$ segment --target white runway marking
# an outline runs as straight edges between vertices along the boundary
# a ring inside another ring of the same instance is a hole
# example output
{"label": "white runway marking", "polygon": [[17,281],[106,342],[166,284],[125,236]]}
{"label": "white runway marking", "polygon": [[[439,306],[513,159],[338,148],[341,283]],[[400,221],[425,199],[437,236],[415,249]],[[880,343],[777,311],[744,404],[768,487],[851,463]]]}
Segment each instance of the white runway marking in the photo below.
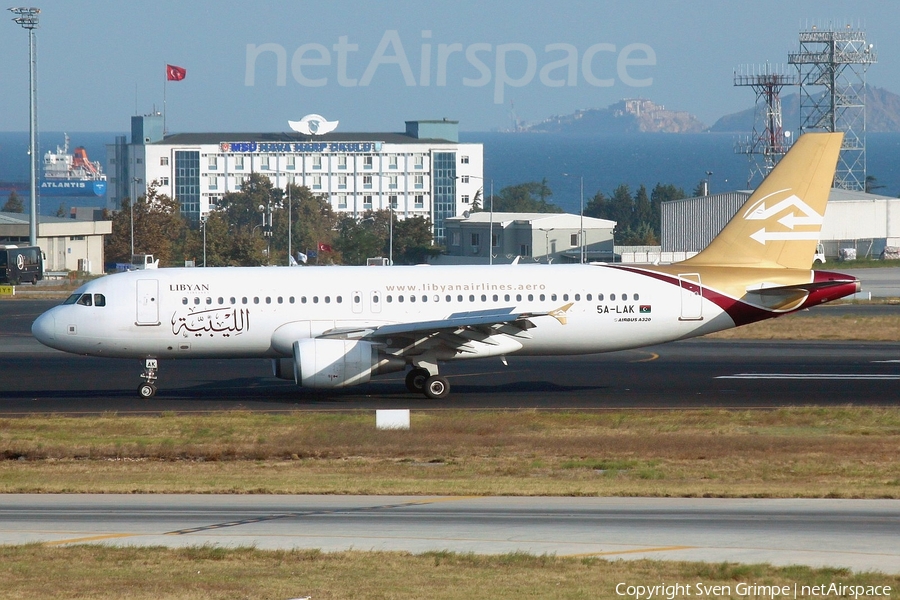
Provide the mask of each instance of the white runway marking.
{"label": "white runway marking", "polygon": [[889,381],[896,380],[900,380],[900,374],[847,374],[825,373],[741,373],[732,375],[719,376],[715,379],[763,379],[786,380],[884,380]]}

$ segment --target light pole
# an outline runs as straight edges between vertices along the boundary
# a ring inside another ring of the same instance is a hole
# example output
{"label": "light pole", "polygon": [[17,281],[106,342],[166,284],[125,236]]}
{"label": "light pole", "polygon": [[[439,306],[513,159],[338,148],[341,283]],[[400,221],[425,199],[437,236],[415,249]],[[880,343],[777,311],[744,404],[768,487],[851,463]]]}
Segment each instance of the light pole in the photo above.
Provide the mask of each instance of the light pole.
{"label": "light pole", "polygon": [[208,218],[208,213],[201,213],[200,218],[200,222],[203,234],[203,265],[204,269],[207,266],[206,261],[206,225]]}
{"label": "light pole", "polygon": [[142,179],[133,176],[131,181],[132,185],[132,196],[130,204],[130,218],[131,240],[131,255],[133,261],[134,251],[134,205],[136,201],[136,184],[142,182]]}
{"label": "light pole", "polygon": [[[584,237],[584,199],[583,174],[580,178],[580,216],[579,247],[580,245],[579,254],[580,258],[579,263],[583,265],[585,261],[586,249]],[[571,175],[567,173],[562,173],[563,177],[568,177]]]}
{"label": "light pole", "polygon": [[388,265],[391,266],[393,265],[393,233],[394,211],[394,202],[389,201],[390,214],[389,235],[389,261]]}
{"label": "light pole", "polygon": [[9,9],[15,16],[12,20],[29,31],[29,82],[30,104],[29,110],[30,120],[29,130],[30,134],[29,148],[30,162],[30,199],[29,242],[31,246],[37,245],[37,222],[38,218],[37,193],[37,146],[36,142],[37,118],[36,95],[36,65],[35,30],[38,26],[40,9],[19,7]]}

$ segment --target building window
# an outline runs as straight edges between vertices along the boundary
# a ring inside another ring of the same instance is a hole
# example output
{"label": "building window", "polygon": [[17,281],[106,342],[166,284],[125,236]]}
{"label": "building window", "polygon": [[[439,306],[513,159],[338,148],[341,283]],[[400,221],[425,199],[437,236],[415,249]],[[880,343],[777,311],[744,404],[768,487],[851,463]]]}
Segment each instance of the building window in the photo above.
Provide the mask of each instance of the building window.
{"label": "building window", "polygon": [[461,243],[461,233],[458,231],[455,231],[451,232],[451,245],[455,246],[459,246]]}
{"label": "building window", "polygon": [[469,183],[469,179],[470,179],[468,175],[463,175],[460,177],[461,183]]}
{"label": "building window", "polygon": [[170,181],[169,177],[160,177],[158,181],[160,186],[168,186]]}
{"label": "building window", "polygon": [[388,165],[389,169],[397,169],[398,167],[398,157],[395,155],[393,155],[389,157],[388,161]]}
{"label": "building window", "polygon": [[363,163],[364,169],[372,169],[373,167],[373,157],[369,155],[363,157]]}
{"label": "building window", "polygon": [[389,202],[392,209],[396,210],[398,206],[398,196],[396,195],[390,195],[389,198]]}
{"label": "building window", "polygon": [[423,189],[424,187],[424,175],[415,175],[414,178],[414,185],[415,189]]}
{"label": "building window", "polygon": [[388,178],[388,188],[391,189],[397,189],[398,187],[398,177],[395,175],[390,175]]}
{"label": "building window", "polygon": [[338,194],[337,199],[338,197],[337,205],[339,209],[346,209],[347,207],[347,195],[345,194]]}
{"label": "building window", "polygon": [[136,164],[143,164],[143,158],[136,158],[135,161]]}
{"label": "building window", "polygon": [[243,155],[237,155],[239,156],[235,156],[235,169],[238,170],[243,170],[244,168],[244,159]]}
{"label": "building window", "polygon": [[424,167],[424,156],[418,154],[414,156],[414,168],[417,169],[423,169]]}
{"label": "building window", "polygon": [[367,195],[363,196],[363,208],[366,209],[371,209],[372,207],[372,196],[370,195]]}
{"label": "building window", "polygon": [[160,158],[160,166],[168,166],[169,164],[169,157],[167,156],[163,156],[161,157]]}
{"label": "building window", "polygon": [[366,175],[364,176],[363,177],[363,185],[364,189],[372,189],[372,176],[370,175]]}
{"label": "building window", "polygon": [[526,244],[522,244],[520,247],[520,255],[524,257],[529,257],[531,256],[530,245]]}
{"label": "building window", "polygon": [[492,247],[496,249],[499,245],[499,234],[492,234]]}
{"label": "building window", "polygon": [[315,169],[321,169],[322,167],[322,159],[321,155],[313,155],[312,158],[312,168]]}
{"label": "building window", "polygon": [[469,164],[469,156],[465,155],[464,155],[460,157],[460,160],[461,164]]}
{"label": "building window", "polygon": [[339,175],[338,178],[338,189],[347,189],[347,176],[345,175]]}
{"label": "building window", "polygon": [[217,170],[217,156],[213,155],[209,155],[208,158],[208,170]]}
{"label": "building window", "polygon": [[210,175],[212,176],[208,176],[208,189],[211,190],[217,190],[217,184],[218,178],[214,175]]}
{"label": "building window", "polygon": [[198,220],[200,215],[200,151],[183,151],[175,150],[175,167],[174,196],[180,202],[181,213],[193,221]]}
{"label": "building window", "polygon": [[286,169],[291,170],[295,170],[296,168],[296,156],[292,155],[290,155],[286,157]]}
{"label": "building window", "polygon": [[338,169],[347,169],[347,156],[345,155],[339,155],[337,158],[337,165]]}
{"label": "building window", "polygon": [[474,246],[480,246],[480,234],[476,233],[472,233],[470,234],[471,240],[471,245]]}
{"label": "building window", "polygon": [[461,199],[462,203],[467,204],[471,203],[470,202],[470,196],[468,195],[462,195]]}
{"label": "building window", "polygon": [[420,194],[414,196],[414,208],[420,208],[418,209],[424,208],[424,195]]}
{"label": "building window", "polygon": [[322,188],[322,177],[319,175],[316,175],[312,176],[312,189],[317,190],[323,189]]}
{"label": "building window", "polygon": [[579,237],[577,233],[574,233],[570,235],[570,246],[575,247],[579,245],[578,242],[578,237]]}

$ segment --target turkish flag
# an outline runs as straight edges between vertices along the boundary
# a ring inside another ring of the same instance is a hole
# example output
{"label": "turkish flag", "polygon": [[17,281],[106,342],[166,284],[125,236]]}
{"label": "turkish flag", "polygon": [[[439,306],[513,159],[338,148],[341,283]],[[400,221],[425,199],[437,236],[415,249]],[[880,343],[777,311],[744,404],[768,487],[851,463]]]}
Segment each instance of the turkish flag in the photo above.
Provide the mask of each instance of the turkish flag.
{"label": "turkish flag", "polygon": [[319,243],[318,246],[318,250],[321,252],[332,252],[332,249],[330,245],[323,243]]}
{"label": "turkish flag", "polygon": [[186,69],[176,66],[167,64],[166,69],[167,81],[180,81],[184,79],[186,75]]}

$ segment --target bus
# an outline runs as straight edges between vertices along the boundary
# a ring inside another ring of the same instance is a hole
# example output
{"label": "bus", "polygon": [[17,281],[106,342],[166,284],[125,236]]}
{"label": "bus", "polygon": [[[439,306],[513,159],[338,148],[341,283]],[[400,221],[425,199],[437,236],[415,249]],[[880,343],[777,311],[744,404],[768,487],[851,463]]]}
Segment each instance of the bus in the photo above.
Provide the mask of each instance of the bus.
{"label": "bus", "polygon": [[36,284],[38,280],[43,279],[43,254],[40,247],[22,247],[5,245],[0,247],[0,284],[17,285],[21,283],[29,283]]}

